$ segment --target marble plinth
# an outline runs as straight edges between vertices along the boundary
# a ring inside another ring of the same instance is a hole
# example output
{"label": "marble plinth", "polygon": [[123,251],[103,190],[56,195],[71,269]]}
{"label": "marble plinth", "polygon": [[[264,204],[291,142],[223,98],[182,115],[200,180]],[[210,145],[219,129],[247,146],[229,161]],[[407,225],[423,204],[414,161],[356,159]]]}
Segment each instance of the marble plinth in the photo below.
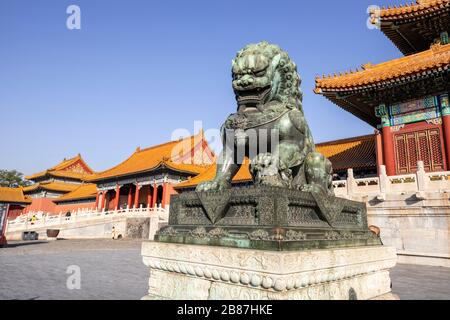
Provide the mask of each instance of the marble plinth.
{"label": "marble plinth", "polygon": [[338,300],[359,299],[396,299],[391,293],[390,269],[395,266],[397,258],[395,248],[383,246],[372,246],[336,249],[328,249],[280,252],[208,246],[164,243],[149,241],[142,244],[143,261],[150,271],[148,294],[142,299],[207,300],[236,300],[247,299],[264,300],[287,299]]}

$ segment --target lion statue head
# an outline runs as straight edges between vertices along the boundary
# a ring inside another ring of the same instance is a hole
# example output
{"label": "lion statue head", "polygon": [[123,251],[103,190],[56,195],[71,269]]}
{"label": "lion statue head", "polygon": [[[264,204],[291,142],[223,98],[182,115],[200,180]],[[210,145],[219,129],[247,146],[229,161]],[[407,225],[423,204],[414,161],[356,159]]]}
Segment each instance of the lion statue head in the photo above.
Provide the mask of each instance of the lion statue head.
{"label": "lion statue head", "polygon": [[236,57],[232,62],[233,87],[238,105],[239,110],[263,110],[265,105],[272,103],[283,103],[292,108],[299,108],[302,112],[302,93],[300,90],[301,79],[298,73],[296,64],[292,61],[287,53],[278,46],[264,41],[256,44],[250,44],[238,52]]}

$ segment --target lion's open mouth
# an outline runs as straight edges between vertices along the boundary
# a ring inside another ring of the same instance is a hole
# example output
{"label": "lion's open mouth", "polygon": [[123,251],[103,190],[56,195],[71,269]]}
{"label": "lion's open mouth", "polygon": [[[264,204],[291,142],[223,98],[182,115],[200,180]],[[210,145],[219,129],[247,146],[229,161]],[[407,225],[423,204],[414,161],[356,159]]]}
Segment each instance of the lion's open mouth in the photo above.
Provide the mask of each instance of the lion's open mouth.
{"label": "lion's open mouth", "polygon": [[264,101],[266,97],[269,93],[272,87],[268,86],[264,88],[258,88],[250,90],[246,90],[238,91],[236,97],[237,95],[237,101],[239,105],[257,105]]}

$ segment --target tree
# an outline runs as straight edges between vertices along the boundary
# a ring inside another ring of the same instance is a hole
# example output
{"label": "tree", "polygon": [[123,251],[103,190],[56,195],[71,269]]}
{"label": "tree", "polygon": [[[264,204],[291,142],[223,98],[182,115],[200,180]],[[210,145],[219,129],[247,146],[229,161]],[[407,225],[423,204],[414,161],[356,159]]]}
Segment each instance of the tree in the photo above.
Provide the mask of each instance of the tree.
{"label": "tree", "polygon": [[12,187],[27,186],[31,184],[31,182],[23,178],[23,174],[22,173],[17,171],[18,170],[0,170],[0,186],[5,187]]}

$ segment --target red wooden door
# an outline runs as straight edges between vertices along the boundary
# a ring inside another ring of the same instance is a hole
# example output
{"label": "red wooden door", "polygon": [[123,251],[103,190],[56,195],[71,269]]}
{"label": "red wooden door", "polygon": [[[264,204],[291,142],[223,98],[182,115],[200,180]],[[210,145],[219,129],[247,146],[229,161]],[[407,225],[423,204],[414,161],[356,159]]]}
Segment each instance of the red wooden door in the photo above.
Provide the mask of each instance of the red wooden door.
{"label": "red wooden door", "polygon": [[441,139],[439,128],[431,128],[433,129],[418,130],[418,131],[396,134],[394,138],[396,157],[396,168],[397,174],[405,174],[417,172],[417,161],[423,161],[424,163],[425,171],[444,171],[445,169]]}

